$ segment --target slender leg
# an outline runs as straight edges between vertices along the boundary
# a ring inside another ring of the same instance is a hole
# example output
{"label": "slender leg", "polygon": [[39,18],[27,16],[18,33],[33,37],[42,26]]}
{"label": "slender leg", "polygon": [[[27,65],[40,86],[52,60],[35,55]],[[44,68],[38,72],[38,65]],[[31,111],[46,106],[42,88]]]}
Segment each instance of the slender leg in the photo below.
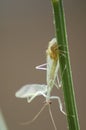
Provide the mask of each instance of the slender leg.
{"label": "slender leg", "polygon": [[[59,77],[59,61],[58,61],[56,69],[56,73],[57,72],[54,84],[57,88],[58,89],[61,87]],[[57,81],[57,82],[56,83],[56,81]]]}
{"label": "slender leg", "polygon": [[37,69],[42,70],[47,70],[47,68],[43,67],[47,65],[47,63],[34,67]]}
{"label": "slender leg", "polygon": [[62,103],[60,97],[56,96],[51,96],[50,99],[57,99],[59,104],[60,111],[65,115],[67,114],[63,111],[63,109]]}
{"label": "slender leg", "polygon": [[53,84],[57,87],[55,88],[59,89],[62,85],[62,83],[59,79],[58,73],[57,75],[57,80],[55,81],[58,81]]}
{"label": "slender leg", "polygon": [[35,98],[40,95],[44,96],[45,98],[46,96],[46,94],[40,91],[36,92],[33,96],[29,97],[27,97],[27,102],[29,103]]}
{"label": "slender leg", "polygon": [[[60,88],[62,85],[62,79],[60,82],[59,77],[57,73],[57,84],[59,85],[54,85],[58,88]],[[66,64],[62,73],[62,77],[61,80],[63,77],[63,75],[66,68]]]}

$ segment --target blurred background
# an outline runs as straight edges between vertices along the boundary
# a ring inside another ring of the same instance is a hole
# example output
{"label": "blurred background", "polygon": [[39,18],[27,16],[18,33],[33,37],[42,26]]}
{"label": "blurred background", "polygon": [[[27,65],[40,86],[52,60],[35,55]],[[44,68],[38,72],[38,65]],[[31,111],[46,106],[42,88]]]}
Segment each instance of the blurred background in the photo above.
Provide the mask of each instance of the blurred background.
{"label": "blurred background", "polygon": [[[35,70],[35,66],[46,62],[46,55],[45,51],[47,47],[48,43],[54,36],[54,30],[52,10],[50,0],[0,0],[0,107],[2,110],[8,129],[9,130],[36,130],[34,129],[41,130],[46,129],[52,130],[54,129],[48,112],[47,108],[42,112],[40,116],[33,124],[29,125],[21,125],[21,123],[27,121],[31,120],[40,109],[43,105],[44,99],[43,97],[37,97],[32,103],[28,104],[26,100],[22,99],[17,99],[15,96],[15,92],[24,85],[30,83],[46,83],[46,71],[41,71]],[[85,56],[86,48],[85,42],[86,44],[86,0],[64,0],[64,7],[65,11],[67,28],[69,45],[71,64],[73,76],[74,86],[75,92],[78,111],[81,129],[84,130],[86,125],[86,100],[85,102],[86,96],[86,81],[85,83],[86,77],[86,60]],[[67,130],[67,126],[65,116],[59,111],[59,107],[57,101],[52,102],[52,111],[56,124],[58,130]],[[62,94],[54,89],[52,94],[59,95],[63,100]]]}

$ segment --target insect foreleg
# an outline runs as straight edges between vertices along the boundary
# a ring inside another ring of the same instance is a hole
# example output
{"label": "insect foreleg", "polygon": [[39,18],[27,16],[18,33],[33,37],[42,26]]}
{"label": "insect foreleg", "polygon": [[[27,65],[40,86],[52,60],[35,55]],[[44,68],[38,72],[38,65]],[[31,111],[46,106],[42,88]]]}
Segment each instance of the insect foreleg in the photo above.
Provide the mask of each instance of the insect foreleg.
{"label": "insect foreleg", "polygon": [[61,86],[62,84],[62,83],[59,79],[59,78],[57,73],[57,77],[55,81],[54,80],[54,84],[58,90]]}
{"label": "insect foreleg", "polygon": [[35,67],[36,69],[43,70],[47,70],[47,68],[43,67],[47,65],[47,63],[44,64],[40,65],[39,65]]}
{"label": "insect foreleg", "polygon": [[[57,81],[57,83],[54,83],[57,88],[60,88],[62,86],[62,79],[66,68],[66,64],[65,66],[62,73],[62,76],[60,75],[60,78],[59,77],[58,73],[56,77],[56,81]],[[59,80],[59,79],[61,79]],[[58,84],[58,85],[57,85]]]}

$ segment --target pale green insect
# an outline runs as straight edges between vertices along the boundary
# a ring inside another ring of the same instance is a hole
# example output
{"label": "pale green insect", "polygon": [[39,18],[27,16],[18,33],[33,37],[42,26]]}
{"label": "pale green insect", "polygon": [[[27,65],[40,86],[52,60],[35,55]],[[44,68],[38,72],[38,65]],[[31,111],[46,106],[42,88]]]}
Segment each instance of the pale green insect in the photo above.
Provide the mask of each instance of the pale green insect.
{"label": "pale green insect", "polygon": [[[41,64],[43,65],[36,66],[36,69],[46,70],[46,75],[47,75],[46,79],[47,81],[47,85],[41,84],[31,84],[23,86],[21,89],[16,92],[15,96],[19,98],[27,98],[27,100],[29,103],[36,97],[40,95],[44,96],[46,98],[46,102],[45,104],[39,112],[29,123],[33,122],[39,115],[43,110],[47,104],[48,106],[49,104],[49,112],[54,126],[55,130],[57,130],[54,120],[52,115],[50,106],[51,102],[51,99],[57,99],[59,104],[60,111],[64,114],[66,113],[63,110],[62,104],[60,98],[57,96],[51,96],[51,92],[53,87],[56,86],[58,89],[61,85],[59,81],[58,73],[59,67],[59,50],[56,40],[56,38],[53,38],[49,43],[49,45],[47,51],[46,50],[47,56],[47,63],[45,64]],[[57,78],[57,82],[56,84],[56,80]],[[46,67],[46,68],[44,67],[45,65]],[[58,82],[58,86],[57,84]]]}

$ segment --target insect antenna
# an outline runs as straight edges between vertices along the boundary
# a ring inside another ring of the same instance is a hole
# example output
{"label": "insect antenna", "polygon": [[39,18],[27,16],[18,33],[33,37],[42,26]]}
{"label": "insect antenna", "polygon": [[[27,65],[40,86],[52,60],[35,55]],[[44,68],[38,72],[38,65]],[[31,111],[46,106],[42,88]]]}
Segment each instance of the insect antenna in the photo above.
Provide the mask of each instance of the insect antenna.
{"label": "insect antenna", "polygon": [[50,105],[52,104],[49,104],[49,112],[53,125],[55,130],[57,130],[57,128],[53,117]]}
{"label": "insect antenna", "polygon": [[48,104],[44,104],[43,106],[37,114],[36,114],[32,120],[25,122],[21,123],[21,125],[29,125],[35,121],[39,116],[46,106]]}

